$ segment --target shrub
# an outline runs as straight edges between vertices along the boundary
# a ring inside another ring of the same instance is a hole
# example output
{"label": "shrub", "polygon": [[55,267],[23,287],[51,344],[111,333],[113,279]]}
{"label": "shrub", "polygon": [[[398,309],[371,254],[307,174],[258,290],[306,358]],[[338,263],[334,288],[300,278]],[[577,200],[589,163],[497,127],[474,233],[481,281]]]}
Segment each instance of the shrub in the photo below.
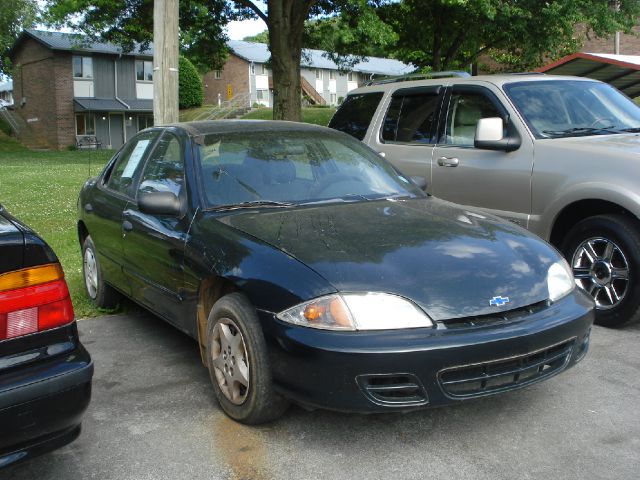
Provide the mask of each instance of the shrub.
{"label": "shrub", "polygon": [[195,66],[186,58],[181,56],[179,59],[179,109],[199,107],[203,104],[204,98],[204,93],[202,80]]}

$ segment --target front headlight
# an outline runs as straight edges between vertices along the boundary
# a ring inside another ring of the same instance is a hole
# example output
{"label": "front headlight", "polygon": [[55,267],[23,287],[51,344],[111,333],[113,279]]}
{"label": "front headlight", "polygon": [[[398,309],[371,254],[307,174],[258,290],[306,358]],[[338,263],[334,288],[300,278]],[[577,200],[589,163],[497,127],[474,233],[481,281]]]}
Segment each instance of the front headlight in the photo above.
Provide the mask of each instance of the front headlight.
{"label": "front headlight", "polygon": [[359,293],[335,294],[315,299],[298,305],[277,314],[277,318],[286,322],[307,327],[334,330],[378,330],[429,327],[433,326],[432,320],[418,307],[410,301],[395,295],[383,293],[368,292]]}
{"label": "front headlight", "polygon": [[565,260],[561,259],[551,265],[548,271],[547,279],[549,298],[552,302],[554,302],[562,298],[571,292],[575,287],[575,283],[571,269]]}

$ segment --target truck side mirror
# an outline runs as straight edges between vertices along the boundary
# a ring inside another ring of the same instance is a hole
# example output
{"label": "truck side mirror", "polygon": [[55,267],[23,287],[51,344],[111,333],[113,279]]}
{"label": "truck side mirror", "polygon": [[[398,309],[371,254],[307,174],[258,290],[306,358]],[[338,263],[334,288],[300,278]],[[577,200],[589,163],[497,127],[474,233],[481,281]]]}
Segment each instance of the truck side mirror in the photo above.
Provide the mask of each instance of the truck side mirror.
{"label": "truck side mirror", "polygon": [[502,118],[498,117],[480,118],[476,127],[476,131],[474,143],[474,148],[489,150],[496,150],[508,152],[516,150],[521,146],[521,138],[515,133],[504,137],[504,123]]}

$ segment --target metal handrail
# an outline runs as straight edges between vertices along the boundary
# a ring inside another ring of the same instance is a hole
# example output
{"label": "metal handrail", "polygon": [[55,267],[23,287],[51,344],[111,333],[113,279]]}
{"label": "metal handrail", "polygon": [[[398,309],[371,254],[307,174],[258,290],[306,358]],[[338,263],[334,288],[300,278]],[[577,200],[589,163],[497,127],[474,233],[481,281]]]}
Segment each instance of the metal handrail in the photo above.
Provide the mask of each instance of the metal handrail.
{"label": "metal handrail", "polygon": [[19,126],[15,119],[10,111],[4,108],[0,109],[0,113],[8,123],[12,129],[15,133],[15,134],[19,134]]}
{"label": "metal handrail", "polygon": [[200,121],[220,119],[226,118],[234,112],[242,108],[251,108],[250,101],[251,97],[250,93],[246,92],[235,96],[228,100],[223,102],[219,105],[214,107],[210,110],[202,113],[194,118],[193,121]]}

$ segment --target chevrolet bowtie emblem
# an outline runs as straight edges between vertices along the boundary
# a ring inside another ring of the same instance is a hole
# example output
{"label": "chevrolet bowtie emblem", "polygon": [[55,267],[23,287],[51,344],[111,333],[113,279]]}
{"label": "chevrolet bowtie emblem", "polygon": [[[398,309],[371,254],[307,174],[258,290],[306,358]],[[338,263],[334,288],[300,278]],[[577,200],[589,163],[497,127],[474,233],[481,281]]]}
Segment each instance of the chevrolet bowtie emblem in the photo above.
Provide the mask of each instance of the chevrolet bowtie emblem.
{"label": "chevrolet bowtie emblem", "polygon": [[510,302],[510,301],[509,297],[496,296],[489,300],[489,305],[492,306],[502,306]]}

